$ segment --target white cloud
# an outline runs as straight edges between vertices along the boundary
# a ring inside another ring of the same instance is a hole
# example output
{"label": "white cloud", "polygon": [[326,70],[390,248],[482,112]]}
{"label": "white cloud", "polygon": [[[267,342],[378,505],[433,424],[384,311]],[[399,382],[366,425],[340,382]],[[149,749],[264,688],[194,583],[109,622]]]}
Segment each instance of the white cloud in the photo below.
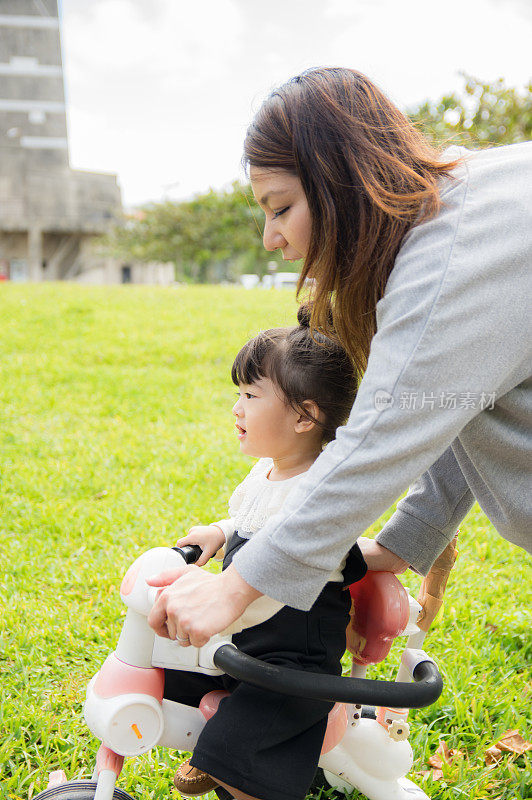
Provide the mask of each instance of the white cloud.
{"label": "white cloud", "polygon": [[[213,127],[213,120],[224,117],[228,104],[222,87],[231,83],[240,28],[238,15],[231,0],[214,0],[193,5],[162,0],[149,4],[157,13],[147,15],[146,4],[125,0],[103,0],[70,8],[68,0],[64,4],[64,42],[69,108],[71,156],[74,166],[119,172],[126,203],[160,198],[164,186],[179,181],[187,194],[195,189],[192,178],[201,168],[201,143],[215,151],[232,134],[225,122]],[[213,148],[212,139],[216,126],[221,131]],[[212,182],[219,182],[220,174],[215,170]]]}
{"label": "white cloud", "polygon": [[349,66],[367,72],[402,108],[461,86],[458,70],[463,69],[489,81],[502,75],[511,84],[522,85],[530,76],[529,52],[532,35],[532,16],[526,14],[520,0],[447,0],[445,5],[433,0],[271,0],[267,3],[252,0],[90,0],[63,0],[63,39],[68,102],[71,161],[75,167],[118,172],[126,205],[161,198],[169,184],[180,183],[167,192],[180,198],[238,177],[243,137],[253,113],[271,88],[306,68],[325,64]]}
{"label": "white cloud", "polygon": [[448,0],[444,5],[426,0],[405,0],[395,3],[384,0],[375,0],[366,6],[363,19],[347,25],[335,41],[335,49],[343,63],[361,70],[374,80],[403,108],[427,98],[434,98],[462,84],[458,75],[461,69],[489,82],[504,75],[510,83],[523,83],[530,71],[529,57],[532,26],[519,18],[517,7],[504,5],[493,0]]}

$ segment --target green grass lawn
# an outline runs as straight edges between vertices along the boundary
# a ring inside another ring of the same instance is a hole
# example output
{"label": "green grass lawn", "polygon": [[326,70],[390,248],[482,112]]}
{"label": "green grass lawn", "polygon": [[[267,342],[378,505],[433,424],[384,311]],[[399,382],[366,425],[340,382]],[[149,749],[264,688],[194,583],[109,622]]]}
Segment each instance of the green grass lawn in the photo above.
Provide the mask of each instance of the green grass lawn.
{"label": "green grass lawn", "polygon": [[[32,798],[46,787],[48,771],[63,768],[71,779],[90,776],[97,743],[86,728],[80,713],[86,684],[115,645],[124,611],[117,592],[123,573],[136,556],[151,546],[170,544],[190,526],[224,516],[229,494],[250,468],[249,460],[240,455],[231,417],[235,389],[229,378],[232,359],[245,340],[262,328],[294,323],[296,306],[291,292],[205,287],[154,288],[132,287],[109,288],[46,284],[42,285],[0,285],[0,378],[1,416],[0,547],[2,552],[0,647],[0,799]],[[531,644],[527,611],[532,596],[530,558],[500,538],[477,506],[461,527],[460,556],[449,584],[444,616],[427,641],[427,649],[438,661],[445,679],[445,692],[433,707],[411,713],[415,773],[425,769],[440,740],[463,753],[438,781],[417,776],[432,799],[487,798],[506,800],[532,797],[530,756],[505,753],[495,769],[485,767],[485,750],[510,728],[531,740]],[[139,800],[180,797],[170,786],[176,760],[170,752],[156,749],[143,758],[127,760],[118,784]],[[393,676],[396,658],[376,670],[382,676]],[[415,591],[420,579],[407,572],[402,581]]]}

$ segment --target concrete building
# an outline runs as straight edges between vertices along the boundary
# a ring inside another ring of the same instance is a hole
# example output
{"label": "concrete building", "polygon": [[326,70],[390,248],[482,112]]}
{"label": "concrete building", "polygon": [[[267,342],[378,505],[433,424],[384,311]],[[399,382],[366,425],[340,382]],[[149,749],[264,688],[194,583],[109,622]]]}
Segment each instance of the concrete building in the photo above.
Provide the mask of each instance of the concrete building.
{"label": "concrete building", "polygon": [[103,234],[121,211],[121,196],[115,175],[75,170],[70,168],[57,0],[0,0],[0,277],[16,280],[73,280],[103,283],[132,282],[168,282],[168,265],[151,265],[146,270],[142,265],[120,264],[115,260],[98,254],[93,245],[95,235]]}

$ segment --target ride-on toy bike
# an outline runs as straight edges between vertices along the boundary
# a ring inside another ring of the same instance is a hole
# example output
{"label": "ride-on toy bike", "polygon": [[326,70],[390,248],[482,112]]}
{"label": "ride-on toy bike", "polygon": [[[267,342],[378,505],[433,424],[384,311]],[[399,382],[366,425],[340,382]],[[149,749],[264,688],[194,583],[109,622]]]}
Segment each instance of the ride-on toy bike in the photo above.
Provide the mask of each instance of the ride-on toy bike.
{"label": "ride-on toy bike", "polygon": [[[442,679],[432,659],[419,647],[441,604],[444,590],[455,558],[454,540],[440,557],[422,585],[418,601],[411,597],[393,573],[368,572],[364,579],[351,586],[352,616],[347,631],[347,648],[353,655],[351,678],[316,674],[266,664],[239,651],[231,642],[231,635],[215,635],[203,648],[181,647],[179,643],[156,636],[146,621],[158,591],[145,583],[148,576],[194,561],[199,557],[199,547],[155,548],[140,556],[126,573],[121,586],[121,597],[128,608],[116,650],[109,656],[88,686],[84,712],[87,725],[101,743],[91,781],[68,781],[63,771],[51,773],[48,787],[33,800],[135,800],[115,785],[125,757],[139,756],[157,745],[185,751],[193,750],[203,726],[214,713],[224,692],[211,692],[204,697],[198,709],[163,698],[164,668],[196,671],[214,675],[222,673],[275,692],[336,702],[330,714],[318,768],[329,785],[348,792],[355,788],[372,800],[427,800],[427,794],[405,777],[414,763],[407,719],[408,709],[432,705],[442,692]],[[409,636],[395,681],[367,680],[365,674],[368,665],[380,662],[389,652],[393,639],[402,633]]]}

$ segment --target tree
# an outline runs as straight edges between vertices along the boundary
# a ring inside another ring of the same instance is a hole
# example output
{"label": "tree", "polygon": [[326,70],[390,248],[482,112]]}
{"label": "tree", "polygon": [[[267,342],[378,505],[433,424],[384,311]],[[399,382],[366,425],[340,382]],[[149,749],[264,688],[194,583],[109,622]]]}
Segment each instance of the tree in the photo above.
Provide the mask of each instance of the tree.
{"label": "tree", "polygon": [[494,84],[485,83],[465,73],[461,73],[465,82],[463,94],[452,93],[435,102],[427,101],[410,111],[409,115],[422,129],[435,144],[458,144],[472,148],[478,148],[483,146],[508,144],[525,141],[532,139],[532,80],[522,90],[506,87],[504,80],[499,78]]}
{"label": "tree", "polygon": [[281,262],[280,256],[265,251],[262,245],[261,213],[254,204],[250,186],[235,181],[230,189],[219,191],[211,190],[185,202],[168,202],[152,204],[127,217],[122,225],[116,226],[106,240],[107,248],[116,256],[130,260],[173,262],[176,268],[176,277],[188,281],[199,282],[233,280],[245,270],[263,275],[269,261]]}

